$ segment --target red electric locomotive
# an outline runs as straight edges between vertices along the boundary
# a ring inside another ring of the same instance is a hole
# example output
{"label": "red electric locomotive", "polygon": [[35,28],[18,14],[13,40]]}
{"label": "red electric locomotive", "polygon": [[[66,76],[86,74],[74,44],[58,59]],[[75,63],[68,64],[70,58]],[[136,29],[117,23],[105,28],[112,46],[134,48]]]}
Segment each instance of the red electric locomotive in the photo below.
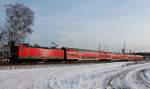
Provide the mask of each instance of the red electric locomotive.
{"label": "red electric locomotive", "polygon": [[33,61],[31,62],[36,61],[63,61],[64,57],[64,51],[60,49],[53,49],[41,47],[34,47],[26,45],[20,45],[18,46],[17,47],[18,51],[17,52],[17,60],[15,61]]}

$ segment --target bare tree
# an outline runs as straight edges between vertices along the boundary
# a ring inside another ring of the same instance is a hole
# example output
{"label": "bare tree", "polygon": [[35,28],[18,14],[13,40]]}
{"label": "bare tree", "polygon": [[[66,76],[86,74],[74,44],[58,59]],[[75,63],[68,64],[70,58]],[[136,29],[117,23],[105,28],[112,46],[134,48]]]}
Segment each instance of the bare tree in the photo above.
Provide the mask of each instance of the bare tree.
{"label": "bare tree", "polygon": [[5,23],[8,39],[8,44],[10,51],[10,58],[13,63],[15,61],[14,57],[15,59],[15,46],[21,43],[24,43],[24,39],[29,35],[27,34],[31,34],[32,32],[31,26],[33,25],[34,18],[34,14],[32,10],[28,7],[21,4],[8,4],[10,5],[5,5],[6,9],[5,11],[7,16],[6,19],[6,25]]}
{"label": "bare tree", "polygon": [[6,48],[5,50],[7,43],[7,33],[5,29],[3,28],[5,27],[0,27],[0,57],[1,61],[0,59],[1,63],[5,61],[3,60],[7,57],[8,53],[7,54],[8,50]]}
{"label": "bare tree", "polygon": [[1,26],[0,29],[0,65],[2,62],[2,52],[3,44],[2,40],[3,36],[3,30]]}

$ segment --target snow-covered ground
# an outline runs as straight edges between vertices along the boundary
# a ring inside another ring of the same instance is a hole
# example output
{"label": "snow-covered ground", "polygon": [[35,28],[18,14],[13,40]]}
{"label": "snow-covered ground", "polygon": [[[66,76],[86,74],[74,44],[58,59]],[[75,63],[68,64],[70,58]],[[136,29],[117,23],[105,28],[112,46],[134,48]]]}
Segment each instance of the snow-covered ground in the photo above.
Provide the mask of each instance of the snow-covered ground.
{"label": "snow-covered ground", "polygon": [[150,89],[150,63],[144,62],[146,63],[140,63],[138,64],[121,62],[118,62],[114,63],[96,64],[92,64],[73,66],[56,67],[48,68],[28,69],[7,70],[4,70],[0,71],[0,89]]}

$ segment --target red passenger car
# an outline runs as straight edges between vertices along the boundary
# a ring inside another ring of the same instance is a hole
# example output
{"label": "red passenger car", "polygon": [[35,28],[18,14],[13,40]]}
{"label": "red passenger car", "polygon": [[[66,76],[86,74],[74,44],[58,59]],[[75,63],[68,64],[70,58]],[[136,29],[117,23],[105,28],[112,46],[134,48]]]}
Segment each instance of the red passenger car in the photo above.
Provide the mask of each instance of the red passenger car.
{"label": "red passenger car", "polygon": [[123,59],[123,55],[119,53],[112,53],[111,56],[113,61],[121,61]]}
{"label": "red passenger car", "polygon": [[144,60],[144,57],[139,55],[136,55],[136,60]]}
{"label": "red passenger car", "polygon": [[80,59],[78,60],[83,61],[95,61],[99,59],[97,59],[98,55],[98,52],[94,50],[89,50],[83,49],[79,49],[79,53]]}
{"label": "red passenger car", "polygon": [[112,53],[111,52],[101,51],[99,52],[98,53],[98,60],[101,61],[110,61],[112,59],[111,55]]}
{"label": "red passenger car", "polygon": [[129,60],[131,61],[136,60],[136,55],[128,54],[127,53],[128,59]]}
{"label": "red passenger car", "polygon": [[66,49],[67,53],[66,56],[67,54],[67,61],[79,61],[79,50],[77,50],[72,48],[68,48]]}

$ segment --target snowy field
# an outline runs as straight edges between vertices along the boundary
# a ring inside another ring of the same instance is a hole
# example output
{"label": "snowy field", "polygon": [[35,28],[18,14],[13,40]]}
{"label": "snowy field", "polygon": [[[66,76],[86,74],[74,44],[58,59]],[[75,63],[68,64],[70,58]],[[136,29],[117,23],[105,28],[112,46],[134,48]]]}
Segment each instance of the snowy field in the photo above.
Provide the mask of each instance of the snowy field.
{"label": "snowy field", "polygon": [[25,69],[7,70],[1,70],[0,73],[0,89],[150,89],[150,63],[140,63],[138,64],[121,62],[117,62],[118,63],[93,64],[87,65],[70,66],[58,67],[47,68],[29,69]]}

